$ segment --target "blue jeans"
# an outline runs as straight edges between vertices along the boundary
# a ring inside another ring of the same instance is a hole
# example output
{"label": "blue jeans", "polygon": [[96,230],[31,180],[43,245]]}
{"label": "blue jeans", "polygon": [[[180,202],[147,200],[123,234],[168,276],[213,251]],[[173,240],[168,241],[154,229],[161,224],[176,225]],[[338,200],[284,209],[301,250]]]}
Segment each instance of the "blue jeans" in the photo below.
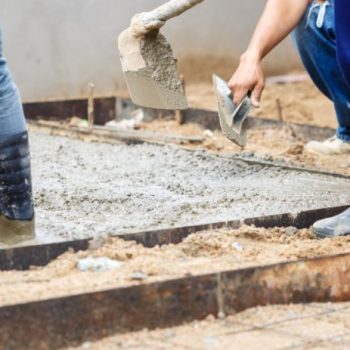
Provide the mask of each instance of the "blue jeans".
{"label": "blue jeans", "polygon": [[12,80],[3,52],[2,34],[0,29],[0,215],[12,220],[29,221],[33,219],[34,211],[32,193],[31,168],[28,139],[24,115],[19,93],[17,88]]}
{"label": "blue jeans", "polygon": [[321,6],[316,2],[310,5],[304,16],[293,33],[293,38],[298,50],[303,63],[306,69],[313,81],[323,94],[333,101],[335,108],[339,126],[337,130],[337,135],[340,139],[350,142],[350,89],[343,75],[342,71],[338,62],[335,29],[334,0],[330,0]]}
{"label": "blue jeans", "polygon": [[25,119],[19,93],[17,88],[12,79],[8,68],[6,60],[3,54],[3,45],[1,29],[0,30],[0,140],[1,142],[1,137],[15,135],[26,131]]}

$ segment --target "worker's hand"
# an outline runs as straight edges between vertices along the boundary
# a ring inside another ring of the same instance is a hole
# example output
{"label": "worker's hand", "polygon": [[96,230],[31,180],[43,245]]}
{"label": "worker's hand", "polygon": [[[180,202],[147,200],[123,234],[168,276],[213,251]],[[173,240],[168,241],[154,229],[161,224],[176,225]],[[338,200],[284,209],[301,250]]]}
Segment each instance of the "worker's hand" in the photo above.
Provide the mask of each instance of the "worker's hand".
{"label": "worker's hand", "polygon": [[251,92],[252,103],[254,107],[259,108],[261,96],[264,89],[265,84],[265,80],[262,68],[260,59],[256,59],[246,54],[242,56],[239,67],[233,75],[228,84],[233,93],[234,99],[234,103],[237,105],[242,102],[249,92]]}

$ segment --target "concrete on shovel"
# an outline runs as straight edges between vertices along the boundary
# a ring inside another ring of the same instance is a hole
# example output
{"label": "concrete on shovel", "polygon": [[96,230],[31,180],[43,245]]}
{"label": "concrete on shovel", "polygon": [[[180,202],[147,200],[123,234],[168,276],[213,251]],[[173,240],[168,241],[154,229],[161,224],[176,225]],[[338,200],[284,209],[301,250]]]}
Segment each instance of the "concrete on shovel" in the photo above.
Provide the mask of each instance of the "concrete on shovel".
{"label": "concrete on shovel", "polygon": [[182,80],[177,70],[177,65],[171,47],[164,36],[159,33],[159,29],[170,19],[179,15],[205,0],[172,0],[152,11],[139,14],[133,17],[130,27],[121,33],[118,40],[118,44],[123,70],[132,100],[136,104],[145,107],[163,109],[169,109],[178,110],[187,109],[188,105],[184,89]]}

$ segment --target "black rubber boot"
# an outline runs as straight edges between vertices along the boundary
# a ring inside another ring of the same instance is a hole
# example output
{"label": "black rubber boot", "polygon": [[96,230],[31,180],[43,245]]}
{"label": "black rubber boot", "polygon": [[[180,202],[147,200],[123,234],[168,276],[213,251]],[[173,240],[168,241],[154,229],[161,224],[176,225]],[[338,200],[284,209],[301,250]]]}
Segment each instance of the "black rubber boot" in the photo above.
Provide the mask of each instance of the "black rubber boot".
{"label": "black rubber boot", "polygon": [[350,208],[344,212],[336,216],[322,220],[316,222],[313,226],[313,231],[315,235],[319,238],[331,238],[343,236],[350,235]]}
{"label": "black rubber boot", "polygon": [[32,192],[31,167],[28,139],[28,133],[24,132],[13,136],[2,137],[0,140],[0,231],[0,242],[10,244],[18,243],[17,242],[34,238],[35,234],[34,223],[34,210]]}

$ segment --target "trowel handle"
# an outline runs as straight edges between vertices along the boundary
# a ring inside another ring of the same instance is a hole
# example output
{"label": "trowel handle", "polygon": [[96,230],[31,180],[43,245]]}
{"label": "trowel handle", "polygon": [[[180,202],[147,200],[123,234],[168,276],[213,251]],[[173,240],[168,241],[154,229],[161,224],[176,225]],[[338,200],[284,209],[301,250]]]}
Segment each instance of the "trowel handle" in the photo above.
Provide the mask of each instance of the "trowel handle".
{"label": "trowel handle", "polygon": [[152,11],[139,14],[134,17],[132,21],[132,25],[134,30],[136,34],[143,35],[154,30],[159,29],[170,19],[180,15],[195,6],[203,2],[205,0],[171,0]]}

